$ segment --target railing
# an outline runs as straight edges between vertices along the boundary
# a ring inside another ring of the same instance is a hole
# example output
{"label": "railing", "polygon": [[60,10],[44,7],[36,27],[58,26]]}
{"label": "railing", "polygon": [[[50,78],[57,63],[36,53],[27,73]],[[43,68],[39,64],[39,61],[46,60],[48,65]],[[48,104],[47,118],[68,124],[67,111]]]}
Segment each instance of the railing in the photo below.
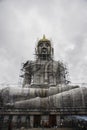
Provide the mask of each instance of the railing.
{"label": "railing", "polygon": [[22,113],[26,114],[27,113],[28,114],[33,112],[34,113],[38,113],[36,112],[42,113],[44,113],[47,114],[45,113],[50,114],[48,113],[52,114],[54,113],[55,114],[61,114],[59,115],[64,114],[71,115],[69,114],[74,115],[79,115],[77,114],[85,115],[83,114],[87,115],[87,108],[82,108],[72,107],[58,108],[54,109],[56,108],[45,109],[41,108],[40,109],[36,109],[22,108],[17,108],[11,107],[13,108],[7,107],[0,107],[0,115],[5,114],[18,114]]}

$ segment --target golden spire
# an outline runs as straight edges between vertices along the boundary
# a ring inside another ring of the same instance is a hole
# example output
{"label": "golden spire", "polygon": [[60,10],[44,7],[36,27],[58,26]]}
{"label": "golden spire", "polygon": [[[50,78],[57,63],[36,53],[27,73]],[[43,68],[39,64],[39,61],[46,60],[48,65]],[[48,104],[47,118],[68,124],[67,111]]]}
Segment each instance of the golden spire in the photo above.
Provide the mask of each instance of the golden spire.
{"label": "golden spire", "polygon": [[49,41],[46,37],[44,33],[42,39],[39,40],[39,42],[44,41],[42,42],[46,41]]}
{"label": "golden spire", "polygon": [[44,33],[42,40],[41,38],[40,41],[48,41],[48,38],[47,40],[45,35]]}
{"label": "golden spire", "polygon": [[43,40],[46,40],[45,33],[43,36]]}

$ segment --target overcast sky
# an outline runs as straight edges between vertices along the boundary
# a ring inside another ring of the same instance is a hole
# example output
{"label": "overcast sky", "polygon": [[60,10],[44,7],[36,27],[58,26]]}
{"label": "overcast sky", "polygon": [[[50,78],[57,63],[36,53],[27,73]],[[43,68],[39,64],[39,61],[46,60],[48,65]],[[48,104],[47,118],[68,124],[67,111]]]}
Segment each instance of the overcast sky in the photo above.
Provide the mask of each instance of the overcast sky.
{"label": "overcast sky", "polygon": [[87,0],[0,0],[0,84],[5,83],[16,84],[18,83],[20,78],[19,77],[21,67],[21,63],[26,61],[27,60],[34,60],[34,49],[38,39],[42,38],[42,37],[44,33],[49,40],[50,38],[52,42],[55,50],[55,60],[61,60],[68,65],[69,73],[71,82],[76,83],[87,83]]}

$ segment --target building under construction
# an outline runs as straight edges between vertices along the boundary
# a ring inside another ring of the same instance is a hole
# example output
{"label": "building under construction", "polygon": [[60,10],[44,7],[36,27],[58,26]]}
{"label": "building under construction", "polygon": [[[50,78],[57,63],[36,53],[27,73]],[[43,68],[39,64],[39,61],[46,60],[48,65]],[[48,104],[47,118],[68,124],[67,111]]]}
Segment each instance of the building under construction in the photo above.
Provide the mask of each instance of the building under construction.
{"label": "building under construction", "polygon": [[[83,115],[87,114],[85,110],[86,107],[87,109],[87,88],[85,87],[73,86],[69,84],[68,76],[68,72],[66,67],[67,66],[63,64],[63,62],[58,61],[54,61],[54,49],[50,40],[46,39],[45,35],[43,38],[38,41],[35,50],[35,61],[28,61],[22,65],[22,73],[21,77],[23,78],[23,83],[22,88],[8,88],[2,89],[1,94],[1,98],[3,101],[3,107],[6,108],[11,108],[18,111],[14,111],[11,119],[14,125],[14,122],[27,122],[29,128],[30,127],[42,127],[40,126],[48,127],[61,126],[61,122],[63,126],[63,119],[68,115],[73,115],[77,114],[78,115],[82,114]],[[14,112],[15,113],[19,114],[15,116]],[[23,110],[22,112],[20,111]]]}
{"label": "building under construction", "polygon": [[[38,86],[46,85],[55,86],[59,84],[67,84],[68,82],[67,75],[67,71],[66,67],[62,62],[58,61],[54,61],[53,56],[54,58],[54,48],[52,46],[51,41],[45,38],[45,36],[43,36],[43,39],[39,40],[35,49],[35,53],[36,57],[35,61],[27,61],[25,64],[24,62],[22,70],[24,73],[25,74],[21,76],[24,78],[23,87],[26,87],[26,85],[33,85],[31,86],[35,85]],[[42,86],[44,87],[46,86]]]}

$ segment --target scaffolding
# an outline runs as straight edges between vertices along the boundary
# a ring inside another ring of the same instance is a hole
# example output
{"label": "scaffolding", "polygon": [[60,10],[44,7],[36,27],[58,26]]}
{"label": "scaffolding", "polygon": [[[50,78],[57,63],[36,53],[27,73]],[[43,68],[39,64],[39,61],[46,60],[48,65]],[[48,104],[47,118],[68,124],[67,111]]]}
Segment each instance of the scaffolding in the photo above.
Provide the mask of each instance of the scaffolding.
{"label": "scaffolding", "polygon": [[37,76],[38,84],[41,84],[42,80],[44,80],[43,83],[44,83],[48,82],[46,83],[51,84],[51,82],[54,82],[52,83],[53,85],[64,84],[69,84],[70,80],[69,82],[68,75],[68,71],[65,65],[61,62],[60,61],[56,62],[56,69],[55,66],[55,61],[51,60],[49,61],[44,63],[43,61],[37,62],[39,61],[31,62],[33,61],[28,61],[24,64],[23,65],[22,69],[23,75],[20,76],[24,79],[23,86],[23,87],[27,84],[35,84],[35,79]]}

